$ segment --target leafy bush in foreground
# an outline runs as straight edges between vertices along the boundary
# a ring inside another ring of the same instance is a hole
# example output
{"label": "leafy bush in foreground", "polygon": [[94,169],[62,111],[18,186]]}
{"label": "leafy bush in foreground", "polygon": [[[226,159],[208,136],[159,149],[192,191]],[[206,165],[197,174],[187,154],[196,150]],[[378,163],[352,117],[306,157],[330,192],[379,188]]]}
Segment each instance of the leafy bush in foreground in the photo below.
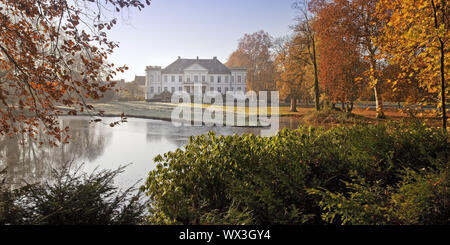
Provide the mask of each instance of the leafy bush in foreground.
{"label": "leafy bush in foreground", "polygon": [[326,223],[375,224],[412,224],[449,223],[449,213],[448,164],[447,160],[448,148],[447,135],[443,135],[439,129],[425,128],[419,125],[409,126],[397,124],[382,124],[365,126],[339,127],[328,130],[321,128],[303,127],[296,130],[283,130],[275,136],[266,138],[252,135],[217,136],[213,133],[191,138],[184,151],[180,149],[155,158],[157,168],[150,172],[144,189],[150,198],[149,221],[156,224],[322,224]]}
{"label": "leafy bush in foreground", "polygon": [[80,174],[78,171],[72,172],[67,169],[54,171],[52,176],[55,181],[25,186],[26,187],[11,191],[0,187],[0,224],[79,224],[100,224],[104,225],[113,224],[139,224],[145,221],[145,214],[146,206],[145,202],[141,201],[141,192],[136,192],[136,189],[132,187],[122,192],[120,192],[113,182],[114,178],[123,171],[125,166],[113,171],[105,170],[89,174]]}

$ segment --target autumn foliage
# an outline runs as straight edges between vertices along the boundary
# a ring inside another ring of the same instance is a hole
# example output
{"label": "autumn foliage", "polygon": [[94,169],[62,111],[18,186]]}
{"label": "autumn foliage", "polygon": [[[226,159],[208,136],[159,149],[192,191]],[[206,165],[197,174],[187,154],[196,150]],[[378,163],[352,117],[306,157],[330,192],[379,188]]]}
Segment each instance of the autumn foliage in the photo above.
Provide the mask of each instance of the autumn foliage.
{"label": "autumn foliage", "polygon": [[56,105],[63,105],[71,108],[68,114],[73,115],[87,110],[97,114],[92,106],[87,103],[88,98],[97,99],[102,97],[105,92],[113,88],[114,83],[109,81],[118,72],[123,72],[127,67],[118,67],[107,63],[107,58],[118,45],[107,38],[106,31],[112,29],[117,22],[112,13],[121,11],[122,8],[136,8],[141,9],[151,1],[127,0],[77,0],[73,1],[65,0],[0,0],[0,134],[6,134],[25,133],[35,137],[38,127],[43,125],[46,134],[51,136],[48,142],[52,144],[67,141],[67,128],[61,128],[57,119],[63,112],[57,109]]}

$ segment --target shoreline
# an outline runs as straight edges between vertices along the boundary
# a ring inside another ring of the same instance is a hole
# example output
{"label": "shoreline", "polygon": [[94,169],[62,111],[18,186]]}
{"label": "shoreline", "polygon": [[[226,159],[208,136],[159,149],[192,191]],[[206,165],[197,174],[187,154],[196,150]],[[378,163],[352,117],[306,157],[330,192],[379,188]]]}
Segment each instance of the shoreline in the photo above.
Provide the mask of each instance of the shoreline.
{"label": "shoreline", "polygon": [[[125,118],[129,118],[146,119],[164,121],[166,122],[170,122],[174,121],[170,118],[162,117],[149,116],[141,115],[125,115]],[[121,114],[114,114],[108,113],[110,114],[105,114],[102,116],[95,116],[87,114],[85,114],[79,113],[81,114],[74,115],[70,115],[64,114],[66,115],[60,115],[60,117],[90,117],[111,118],[115,118],[113,117],[121,118]],[[235,126],[221,125],[223,126],[211,125],[214,127],[227,127],[248,128],[270,128],[270,126],[265,126],[259,125],[255,126],[245,125],[233,125]],[[185,123],[190,121],[184,120],[177,120],[176,122]],[[193,124],[199,121],[190,120],[191,124]],[[201,121],[203,127],[204,126],[208,126],[204,123],[206,122]]]}

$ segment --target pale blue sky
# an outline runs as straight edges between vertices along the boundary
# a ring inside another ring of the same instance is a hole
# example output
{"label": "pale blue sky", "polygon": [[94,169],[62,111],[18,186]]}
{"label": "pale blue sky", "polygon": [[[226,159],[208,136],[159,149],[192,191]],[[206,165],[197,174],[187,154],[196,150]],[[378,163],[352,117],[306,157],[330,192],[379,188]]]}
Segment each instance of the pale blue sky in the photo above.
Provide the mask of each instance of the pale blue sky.
{"label": "pale blue sky", "polygon": [[238,40],[246,33],[252,33],[260,30],[264,30],[274,37],[284,36],[290,33],[289,25],[293,25],[296,12],[290,7],[295,0],[152,0],[152,4],[140,12],[136,10],[124,11],[119,18],[119,23],[109,34],[110,40],[120,41],[120,46],[110,58],[109,61],[117,65],[126,64],[130,69],[125,73],[120,74],[115,78],[119,79],[123,78],[127,81],[133,80],[135,75],[144,75],[146,65],[158,65],[164,67],[170,64],[179,56],[186,58],[211,58],[216,55],[219,60],[225,63],[230,55],[237,47]]}

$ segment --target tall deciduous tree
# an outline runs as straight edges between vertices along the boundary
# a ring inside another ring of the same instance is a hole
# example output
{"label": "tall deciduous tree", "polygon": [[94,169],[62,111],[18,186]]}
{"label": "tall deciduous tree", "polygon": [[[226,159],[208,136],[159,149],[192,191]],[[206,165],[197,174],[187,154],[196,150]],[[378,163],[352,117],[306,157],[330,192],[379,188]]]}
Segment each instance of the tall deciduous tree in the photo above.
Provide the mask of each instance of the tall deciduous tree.
{"label": "tall deciduous tree", "polygon": [[309,96],[309,90],[311,78],[313,77],[311,64],[308,52],[308,42],[307,37],[297,35],[291,40],[285,42],[282,48],[279,52],[275,60],[276,69],[278,73],[277,87],[280,91],[281,98],[290,99],[290,112],[297,112],[296,104],[298,99]]}
{"label": "tall deciduous tree", "polygon": [[362,85],[361,75],[365,67],[360,54],[357,25],[347,18],[351,9],[342,7],[335,4],[328,4],[321,7],[321,9],[318,13],[318,19],[315,24],[317,35],[320,40],[319,51],[322,58],[319,62],[319,67],[320,71],[319,76],[321,84],[327,98],[334,104],[337,102],[341,103],[342,110],[351,111],[355,100],[360,96]]}
{"label": "tall deciduous tree", "polygon": [[[339,29],[342,34],[346,36],[345,41],[355,43],[358,47],[361,56],[369,64],[363,75],[373,89],[376,105],[377,117],[380,118],[384,117],[382,97],[382,66],[380,62],[377,58],[380,52],[378,47],[373,40],[380,34],[379,30],[383,24],[381,20],[377,18],[375,14],[376,10],[376,6],[379,0],[334,0],[330,1],[320,0],[313,0],[311,6],[317,17],[314,29],[323,33],[325,28]],[[325,22],[332,23],[332,26],[323,24]]]}
{"label": "tall deciduous tree", "polygon": [[272,48],[272,40],[269,34],[262,30],[251,34],[245,34],[243,38],[239,40],[238,49],[231,54],[226,64],[229,68],[236,67],[243,67],[247,68],[247,74],[248,90],[261,91],[269,91],[275,89],[273,55],[271,50]]}
{"label": "tall deciduous tree", "polygon": [[435,95],[439,94],[440,100],[436,95],[435,99],[441,109],[443,130],[446,130],[447,120],[446,96],[449,92],[448,87],[448,58],[450,57],[449,50],[450,23],[449,19],[450,11],[450,4],[444,0],[380,0],[377,9],[377,14],[378,18],[385,20],[381,35],[376,38],[377,43],[381,48],[384,55],[381,58],[389,59],[393,63],[398,64],[403,72],[399,73],[397,80],[400,81],[412,76],[417,78],[421,87],[426,88],[428,92]]}
{"label": "tall deciduous tree", "polygon": [[112,28],[117,23],[116,19],[109,14],[113,10],[118,12],[123,8],[136,8],[141,9],[146,5],[150,4],[150,0],[38,0],[0,0],[0,134],[7,134],[12,135],[18,133],[34,136],[40,124],[45,126],[45,133],[54,137],[49,142],[54,144],[59,141],[64,141],[62,137],[67,128],[62,129],[57,119],[62,113],[56,106],[60,104],[71,108],[69,114],[75,114],[79,111],[91,111],[95,108],[85,102],[87,98],[101,98],[104,92],[112,88],[114,84],[110,82],[102,82],[100,78],[105,67],[108,69],[105,79],[109,81],[116,72],[122,72],[127,67],[117,67],[106,62],[108,57],[118,45],[107,38],[106,31]]}
{"label": "tall deciduous tree", "polygon": [[311,23],[313,22],[315,17],[310,10],[311,6],[309,0],[298,0],[293,4],[294,8],[300,11],[300,13],[297,19],[298,22],[294,29],[297,32],[306,37],[309,57],[311,63],[313,67],[314,75],[314,92],[315,106],[316,110],[320,110],[320,99],[319,78],[318,65],[317,42],[315,30],[312,27]]}

